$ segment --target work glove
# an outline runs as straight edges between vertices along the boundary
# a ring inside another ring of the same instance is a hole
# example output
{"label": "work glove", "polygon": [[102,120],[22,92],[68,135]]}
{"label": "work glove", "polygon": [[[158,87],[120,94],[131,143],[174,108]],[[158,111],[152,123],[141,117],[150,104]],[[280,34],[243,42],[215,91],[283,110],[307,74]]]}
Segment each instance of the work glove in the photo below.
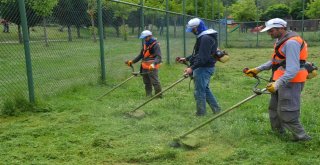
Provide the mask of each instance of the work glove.
{"label": "work glove", "polygon": [[268,83],[266,87],[266,88],[269,92],[274,93],[277,91],[277,87],[276,82],[270,82],[272,83]]}
{"label": "work glove", "polygon": [[261,71],[256,68],[252,68],[254,69],[249,69],[245,71],[245,75],[250,77],[254,77]]}
{"label": "work glove", "polygon": [[151,71],[155,69],[155,65],[152,63],[149,67],[148,69]]}
{"label": "work glove", "polygon": [[129,66],[131,66],[133,64],[132,60],[129,60],[124,63],[127,64]]}

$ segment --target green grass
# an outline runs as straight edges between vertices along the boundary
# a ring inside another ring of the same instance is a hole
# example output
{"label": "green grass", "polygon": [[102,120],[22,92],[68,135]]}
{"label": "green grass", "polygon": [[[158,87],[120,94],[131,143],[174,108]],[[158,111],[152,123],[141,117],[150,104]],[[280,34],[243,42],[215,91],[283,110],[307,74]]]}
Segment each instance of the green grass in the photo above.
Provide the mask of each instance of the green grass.
{"label": "green grass", "polygon": [[[13,116],[0,116],[0,164],[162,164],[284,164],[292,165],[309,164],[320,164],[320,150],[319,95],[319,77],[308,81],[302,95],[302,103],[301,120],[307,132],[313,137],[312,141],[305,143],[294,143],[289,141],[290,136],[279,138],[271,133],[267,110],[269,95],[262,95],[244,104],[235,110],[221,117],[193,133],[202,142],[198,149],[172,148],[167,145],[175,137],[213,116],[208,108],[208,116],[201,118],[195,116],[195,102],[193,96],[193,87],[189,90],[189,80],[185,80],[166,92],[163,99],[156,99],[141,108],[146,113],[146,117],[141,120],[129,117],[125,114],[146,100],[141,77],[134,78],[104,98],[100,102],[95,99],[130,76],[130,69],[123,65],[124,60],[136,55],[139,44],[133,44],[137,39],[122,44],[121,50],[116,45],[122,41],[116,39],[107,41],[107,85],[98,85],[97,79],[85,76],[92,70],[88,69],[81,70],[82,62],[88,62],[88,66],[95,66],[98,61],[90,57],[90,53],[97,54],[96,44],[86,42],[79,47],[80,42],[67,44],[66,49],[57,43],[48,48],[44,57],[40,51],[33,56],[38,67],[36,75],[57,72],[43,79],[55,77],[57,83],[61,81],[70,84],[68,88],[42,98],[43,106],[50,107],[48,112],[26,112]],[[221,105],[224,110],[253,94],[251,90],[256,81],[243,75],[241,70],[245,67],[254,67],[266,61],[270,56],[272,49],[270,44],[270,48],[250,49],[228,49],[232,59],[227,64],[218,63],[216,72],[211,81],[211,87]],[[159,74],[164,89],[179,79],[182,75],[184,66],[174,63],[170,65],[163,64]],[[58,80],[61,76],[59,69],[70,71],[70,76],[80,77],[81,84],[75,86],[74,79],[66,80]],[[309,52],[310,61],[320,64],[317,47],[310,47]],[[76,51],[65,54],[69,47],[78,46]],[[267,78],[271,74],[262,72],[261,76]],[[62,60],[75,57],[79,57],[74,60]],[[53,50],[62,52],[49,54]],[[266,83],[262,82],[260,88],[264,87]],[[15,107],[13,102],[7,107]],[[49,91],[54,89],[48,85]],[[178,56],[178,51],[172,56]],[[81,56],[76,52],[83,52]]]}

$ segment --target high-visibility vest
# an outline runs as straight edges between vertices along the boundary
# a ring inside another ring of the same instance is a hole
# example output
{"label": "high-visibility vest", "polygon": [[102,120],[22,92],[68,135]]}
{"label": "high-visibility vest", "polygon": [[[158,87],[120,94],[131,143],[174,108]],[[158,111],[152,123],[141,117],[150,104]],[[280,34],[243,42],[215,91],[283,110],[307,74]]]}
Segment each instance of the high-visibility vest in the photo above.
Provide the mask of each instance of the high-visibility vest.
{"label": "high-visibility vest", "polygon": [[[152,49],[155,44],[157,44],[157,41],[154,41],[153,43],[148,46],[145,44],[144,43],[143,54],[143,58],[141,64],[142,68],[145,69],[149,69],[149,67],[155,60],[155,55],[153,54],[151,54],[150,50]],[[160,64],[156,64],[155,67],[157,70],[160,66]]]}
{"label": "high-visibility vest", "polygon": [[274,50],[275,50],[272,56],[273,76],[273,80],[275,81],[285,74],[285,62],[286,56],[281,50],[288,40],[294,40],[301,44],[300,53],[300,69],[294,78],[289,81],[292,82],[305,82],[307,78],[308,72],[303,66],[308,56],[307,48],[307,44],[301,37],[297,36],[294,36],[289,38],[279,45],[277,47],[276,43],[274,46]]}

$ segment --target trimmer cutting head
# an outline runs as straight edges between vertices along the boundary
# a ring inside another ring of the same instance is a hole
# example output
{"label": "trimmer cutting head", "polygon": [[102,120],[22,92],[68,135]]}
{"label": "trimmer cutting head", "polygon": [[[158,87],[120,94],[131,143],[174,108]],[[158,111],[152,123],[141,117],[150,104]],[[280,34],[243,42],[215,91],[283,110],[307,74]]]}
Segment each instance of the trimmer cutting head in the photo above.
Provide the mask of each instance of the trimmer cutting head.
{"label": "trimmer cutting head", "polygon": [[136,110],[134,111],[128,112],[128,115],[131,117],[140,119],[144,118],[145,114],[146,115],[144,111],[140,110]]}
{"label": "trimmer cutting head", "polygon": [[194,136],[190,135],[187,136],[179,138],[174,138],[172,142],[169,143],[170,147],[178,148],[179,147],[185,147],[191,149],[192,149],[196,148],[200,146],[200,142],[198,138]]}

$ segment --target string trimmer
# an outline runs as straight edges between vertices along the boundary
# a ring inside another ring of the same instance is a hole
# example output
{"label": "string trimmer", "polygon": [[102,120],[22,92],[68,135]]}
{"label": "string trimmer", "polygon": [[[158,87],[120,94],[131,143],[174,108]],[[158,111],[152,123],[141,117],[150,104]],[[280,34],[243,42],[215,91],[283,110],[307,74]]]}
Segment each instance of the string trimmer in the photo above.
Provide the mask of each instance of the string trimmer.
{"label": "string trimmer", "polygon": [[144,111],[138,109],[140,108],[148,103],[159,96],[160,95],[170,89],[184,80],[189,77],[187,74],[184,74],[181,78],[174,83],[172,84],[168,87],[155,95],[134,109],[128,112],[129,115],[133,117],[140,118],[144,117],[145,115]]}
{"label": "string trimmer", "polygon": [[[254,94],[243,100],[234,105],[228,109],[216,115],[204,122],[186,132],[175,138],[173,140],[170,144],[171,147],[179,147],[183,145],[184,146],[194,148],[200,145],[198,138],[191,136],[187,136],[189,135],[195,131],[210,123],[211,122],[216,119],[233,110],[241,105],[246,102],[262,94],[268,94],[270,93],[266,92],[266,88],[260,89],[256,87],[260,84],[260,80],[261,78],[255,75],[254,77],[257,81],[257,82],[253,88],[253,90]],[[243,71],[245,72],[247,69],[246,67]],[[265,79],[264,79],[262,80],[269,81]]]}
{"label": "string trimmer", "polygon": [[[129,115],[133,117],[139,118],[143,118],[145,116],[145,112],[141,110],[138,109],[140,108],[148,103],[159,96],[160,95],[166,91],[170,89],[184,80],[189,77],[192,79],[192,75],[190,75],[184,74],[182,78],[181,78],[171,85],[165,89],[155,95],[140,105],[134,109],[128,112]],[[179,60],[182,58],[178,57],[176,58],[176,62],[182,63],[189,67],[189,65],[186,60]]]}
{"label": "string trimmer", "polygon": [[[98,101],[99,99],[99,101],[104,97],[113,91],[121,86],[125,83],[130,80],[134,77],[137,77],[138,75],[147,74],[147,73],[134,72],[134,68],[131,64],[130,67],[132,71],[132,76],[131,76],[122,82],[111,89],[104,94],[97,98]],[[124,63],[127,64],[127,61]]]}

